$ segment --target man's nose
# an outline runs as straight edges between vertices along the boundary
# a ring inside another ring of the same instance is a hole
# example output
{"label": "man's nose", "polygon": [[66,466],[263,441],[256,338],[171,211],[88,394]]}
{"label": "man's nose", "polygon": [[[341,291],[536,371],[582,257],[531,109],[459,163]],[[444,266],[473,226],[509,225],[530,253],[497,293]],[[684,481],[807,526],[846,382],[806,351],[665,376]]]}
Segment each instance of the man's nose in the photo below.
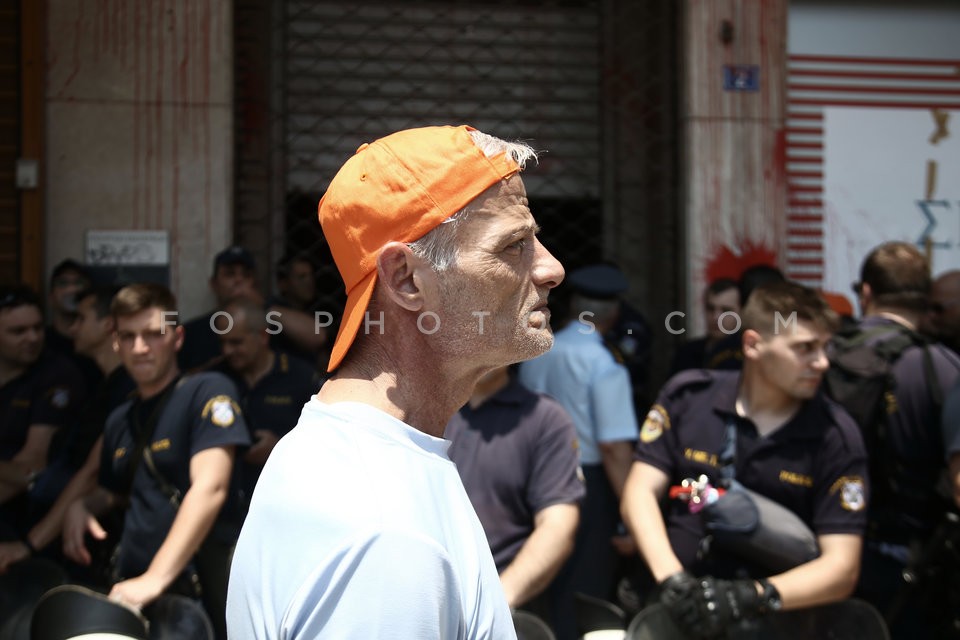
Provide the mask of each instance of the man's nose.
{"label": "man's nose", "polygon": [[537,237],[535,238],[534,273],[534,279],[536,283],[551,288],[558,286],[563,280],[565,275],[564,269],[560,262],[550,253]]}

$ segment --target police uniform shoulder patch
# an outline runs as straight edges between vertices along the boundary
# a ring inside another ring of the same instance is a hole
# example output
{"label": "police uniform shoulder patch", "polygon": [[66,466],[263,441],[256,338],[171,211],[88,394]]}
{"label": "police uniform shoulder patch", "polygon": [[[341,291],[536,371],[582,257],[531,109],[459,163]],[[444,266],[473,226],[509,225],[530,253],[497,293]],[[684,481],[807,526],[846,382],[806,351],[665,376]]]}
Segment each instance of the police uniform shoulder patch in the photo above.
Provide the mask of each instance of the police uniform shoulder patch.
{"label": "police uniform shoulder patch", "polygon": [[669,416],[665,408],[659,404],[655,404],[648,413],[640,430],[640,440],[644,443],[650,443],[655,441],[662,435],[665,430],[670,428],[670,421]]}
{"label": "police uniform shoulder patch", "polygon": [[50,402],[53,407],[57,409],[65,409],[70,403],[71,394],[69,388],[65,387],[56,387],[50,390]]}
{"label": "police uniform shoulder patch", "polygon": [[866,506],[865,484],[863,480],[860,476],[843,476],[836,481],[831,488],[830,494],[838,493],[841,507],[849,511],[855,512],[863,510]]}
{"label": "police uniform shoulder patch", "polygon": [[202,418],[210,417],[211,422],[217,426],[224,428],[231,426],[235,421],[239,408],[231,397],[226,395],[220,395],[214,397],[207,401],[202,413]]}

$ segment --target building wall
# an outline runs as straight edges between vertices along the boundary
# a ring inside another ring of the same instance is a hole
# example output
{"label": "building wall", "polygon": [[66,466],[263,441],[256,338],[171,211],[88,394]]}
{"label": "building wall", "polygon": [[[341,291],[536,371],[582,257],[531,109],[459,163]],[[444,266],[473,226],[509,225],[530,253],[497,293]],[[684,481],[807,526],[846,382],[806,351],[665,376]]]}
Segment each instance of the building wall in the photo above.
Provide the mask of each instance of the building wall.
{"label": "building wall", "polygon": [[63,0],[47,3],[46,178],[46,273],[64,257],[83,258],[87,230],[167,230],[170,238],[170,282],[185,317],[199,312],[212,303],[206,283],[213,255],[232,240],[232,40],[230,0]]}
{"label": "building wall", "polygon": [[929,254],[935,272],[960,267],[960,233],[956,224],[960,207],[960,188],[952,178],[960,166],[960,143],[956,135],[960,106],[960,39],[960,4],[949,0],[877,3],[794,0],[790,7],[789,30],[787,167],[788,183],[788,276],[854,298],[849,283],[857,278],[861,262],[873,247],[889,239],[916,243]]}
{"label": "building wall", "polygon": [[[782,266],[786,200],[786,182],[783,170],[787,1],[783,0],[689,0],[685,3],[684,36],[683,123],[684,193],[687,252],[687,310],[686,337],[700,333],[702,292],[709,281],[721,277],[738,278],[745,267],[762,263]],[[725,73],[736,67],[746,67],[754,76],[747,89],[725,82]]]}

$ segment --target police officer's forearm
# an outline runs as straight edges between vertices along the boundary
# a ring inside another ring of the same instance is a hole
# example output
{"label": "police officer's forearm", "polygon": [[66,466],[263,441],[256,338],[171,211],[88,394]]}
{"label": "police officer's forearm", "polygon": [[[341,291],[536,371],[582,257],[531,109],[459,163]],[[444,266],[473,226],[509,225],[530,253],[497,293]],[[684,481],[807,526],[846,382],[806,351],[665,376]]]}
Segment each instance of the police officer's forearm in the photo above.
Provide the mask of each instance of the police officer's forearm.
{"label": "police officer's forearm", "polygon": [[192,487],[185,495],[169,532],[150,564],[146,573],[158,579],[166,588],[180,575],[190,560],[196,553],[209,532],[227,496],[227,487],[211,490]]}
{"label": "police officer's forearm", "polygon": [[652,487],[649,475],[656,472],[637,462],[632,468],[624,489],[624,493],[621,505],[621,514],[638,547],[640,555],[647,565],[656,582],[661,582],[668,577],[684,569],[671,546],[659,505],[657,493]]}
{"label": "police officer's forearm", "polygon": [[25,486],[19,483],[11,483],[3,481],[0,481],[0,505],[23,492],[25,488]]}
{"label": "police officer's forearm", "polygon": [[629,441],[598,442],[602,462],[607,478],[618,499],[622,498],[624,485],[631,468],[633,460],[633,444]]}
{"label": "police officer's forearm", "polygon": [[560,504],[550,506],[538,512],[535,518],[535,528],[510,564],[505,568],[500,577],[509,606],[514,607],[520,606],[537,596],[548,587],[573,549],[576,531],[579,520],[579,507],[572,504]]}
{"label": "police officer's forearm", "polygon": [[833,534],[818,536],[818,543],[821,549],[821,555],[813,560],[781,574],[770,578],[770,582],[775,586],[780,594],[784,609],[799,609],[839,601],[849,596],[856,586],[859,571],[862,541],[860,537],[852,534]]}
{"label": "police officer's forearm", "polygon": [[44,548],[56,539],[61,533],[64,517],[68,508],[73,501],[79,499],[93,491],[96,487],[102,436],[94,446],[84,465],[75,473],[48,512],[28,533],[28,540],[35,549],[40,549]]}
{"label": "police officer's forearm", "polygon": [[85,509],[93,516],[100,516],[108,512],[121,504],[121,497],[118,495],[101,486],[97,486],[94,490],[85,495],[82,500]]}
{"label": "police officer's forearm", "polygon": [[0,482],[18,488],[18,492],[23,490],[28,486],[33,470],[30,464],[14,460],[9,460],[5,461],[0,461]]}
{"label": "police officer's forearm", "polygon": [[146,574],[160,582],[164,589],[178,577],[195,554],[206,537],[227,497],[233,460],[233,448],[216,447],[198,452],[192,456],[190,464],[191,486],[185,493],[169,532],[149,565]]}

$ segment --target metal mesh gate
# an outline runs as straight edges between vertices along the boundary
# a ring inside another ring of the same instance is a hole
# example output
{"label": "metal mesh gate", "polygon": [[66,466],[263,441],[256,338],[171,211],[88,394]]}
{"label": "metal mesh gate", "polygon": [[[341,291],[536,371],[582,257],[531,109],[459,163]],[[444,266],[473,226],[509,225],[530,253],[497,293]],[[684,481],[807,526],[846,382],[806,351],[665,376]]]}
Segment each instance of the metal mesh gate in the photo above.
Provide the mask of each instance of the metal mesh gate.
{"label": "metal mesh gate", "polygon": [[636,305],[652,309],[672,307],[678,294],[673,279],[676,263],[676,88],[677,78],[676,9],[673,0],[528,0],[524,2],[361,2],[293,0],[237,0],[237,238],[271,264],[284,253],[306,251],[317,261],[319,306],[338,314],[344,298],[341,282],[318,227],[316,205],[331,176],[359,145],[399,129],[422,125],[467,123],[499,137],[524,139],[543,152],[539,165],[524,172],[524,182],[546,246],[569,268],[608,257],[620,261],[636,284]]}

